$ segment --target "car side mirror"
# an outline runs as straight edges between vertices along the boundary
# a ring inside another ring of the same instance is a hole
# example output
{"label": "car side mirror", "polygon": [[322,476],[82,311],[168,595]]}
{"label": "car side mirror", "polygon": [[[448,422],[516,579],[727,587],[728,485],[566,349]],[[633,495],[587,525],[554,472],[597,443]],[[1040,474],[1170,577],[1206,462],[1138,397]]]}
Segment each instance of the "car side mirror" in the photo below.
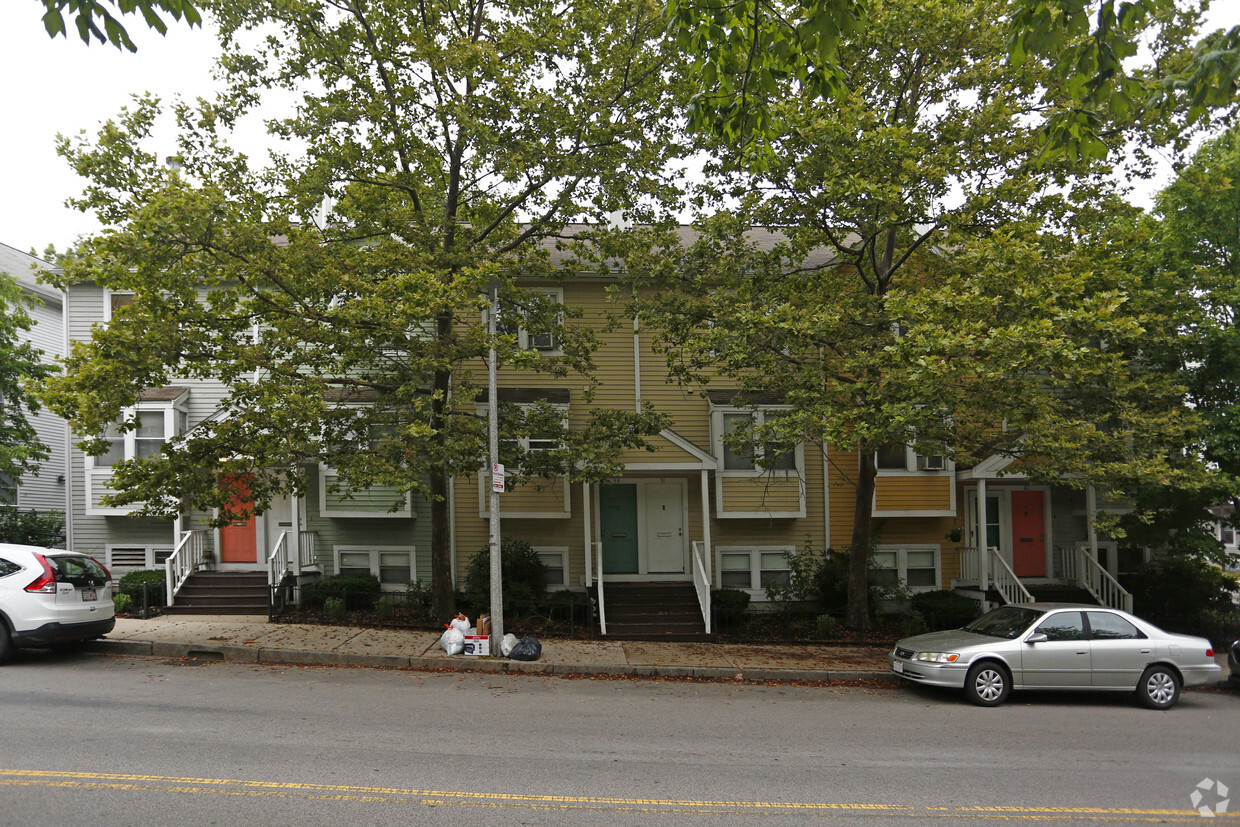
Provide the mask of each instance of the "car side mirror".
{"label": "car side mirror", "polygon": [[1045,642],[1048,640],[1048,636],[1044,633],[1037,633],[1027,637],[1025,643],[1031,644]]}

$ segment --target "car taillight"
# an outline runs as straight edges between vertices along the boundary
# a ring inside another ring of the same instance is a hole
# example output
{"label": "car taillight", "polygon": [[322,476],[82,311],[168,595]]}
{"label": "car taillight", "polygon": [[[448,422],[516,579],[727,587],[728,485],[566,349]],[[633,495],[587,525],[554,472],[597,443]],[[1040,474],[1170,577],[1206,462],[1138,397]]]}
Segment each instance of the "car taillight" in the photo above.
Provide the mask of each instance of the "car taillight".
{"label": "car taillight", "polygon": [[91,557],[90,559],[102,568],[109,583],[111,579],[110,571],[101,563],[95,558]]}
{"label": "car taillight", "polygon": [[1207,648],[1206,653],[1207,658],[1214,658],[1215,654],[1213,648]]}
{"label": "car taillight", "polygon": [[43,568],[43,573],[35,580],[25,587],[25,591],[33,593],[56,594],[56,578],[54,572],[43,555],[36,553],[33,555]]}

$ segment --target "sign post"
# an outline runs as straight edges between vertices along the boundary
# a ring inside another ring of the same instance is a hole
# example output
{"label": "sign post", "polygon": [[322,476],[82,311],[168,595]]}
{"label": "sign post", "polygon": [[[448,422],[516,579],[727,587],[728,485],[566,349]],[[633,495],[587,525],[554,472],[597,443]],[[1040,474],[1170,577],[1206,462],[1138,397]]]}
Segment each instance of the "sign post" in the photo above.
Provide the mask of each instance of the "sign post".
{"label": "sign post", "polygon": [[490,585],[491,653],[498,653],[504,633],[503,612],[500,505],[499,495],[504,491],[504,469],[499,459],[497,369],[497,357],[495,341],[499,312],[499,293],[497,284],[492,292],[487,325],[489,342],[488,363],[488,422],[489,454],[492,470],[492,482],[489,495],[490,561]]}

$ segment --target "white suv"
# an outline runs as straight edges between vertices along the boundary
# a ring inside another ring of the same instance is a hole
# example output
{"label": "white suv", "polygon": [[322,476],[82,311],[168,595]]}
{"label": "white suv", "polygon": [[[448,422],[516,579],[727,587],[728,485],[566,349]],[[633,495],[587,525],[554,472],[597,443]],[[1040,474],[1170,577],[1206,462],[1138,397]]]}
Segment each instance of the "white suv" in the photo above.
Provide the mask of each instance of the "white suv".
{"label": "white suv", "polygon": [[0,543],[0,662],[6,660],[13,647],[70,645],[102,636],[112,630],[115,624],[111,577],[106,568],[87,555],[71,551]]}

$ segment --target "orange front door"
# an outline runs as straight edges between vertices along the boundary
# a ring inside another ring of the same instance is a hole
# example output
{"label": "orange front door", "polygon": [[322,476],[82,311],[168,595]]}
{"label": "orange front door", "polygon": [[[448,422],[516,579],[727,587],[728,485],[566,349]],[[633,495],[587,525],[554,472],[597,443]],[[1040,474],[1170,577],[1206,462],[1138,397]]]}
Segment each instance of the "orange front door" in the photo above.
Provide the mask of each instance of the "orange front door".
{"label": "orange front door", "polygon": [[230,476],[224,478],[224,485],[231,489],[229,510],[241,514],[249,515],[244,518],[239,516],[220,529],[220,563],[257,563],[256,519],[253,513],[253,500],[250,494],[249,482],[251,478],[247,475]]}
{"label": "orange front door", "polygon": [[1011,496],[1011,520],[1013,536],[1013,570],[1017,576],[1034,577],[1045,577],[1045,535],[1043,491],[1012,491]]}

